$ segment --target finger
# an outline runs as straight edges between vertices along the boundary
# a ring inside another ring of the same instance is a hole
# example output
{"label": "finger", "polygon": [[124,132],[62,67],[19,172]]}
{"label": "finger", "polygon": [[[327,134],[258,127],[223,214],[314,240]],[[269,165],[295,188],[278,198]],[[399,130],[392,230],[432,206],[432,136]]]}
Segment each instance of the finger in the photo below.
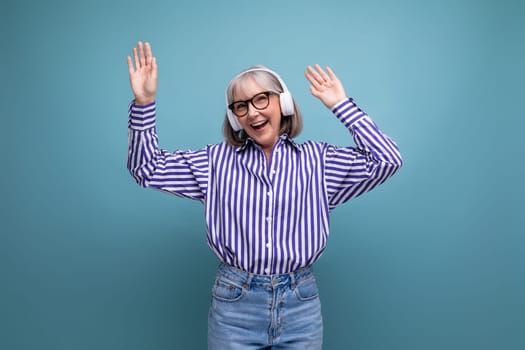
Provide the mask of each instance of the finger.
{"label": "finger", "polygon": [[334,72],[332,70],[328,65],[326,68],[326,69],[331,80],[337,81],[338,79]]}
{"label": "finger", "polygon": [[306,77],[315,89],[319,89],[321,88],[321,84],[313,74],[313,70],[309,65],[308,69],[309,70],[305,72],[305,75]]}
{"label": "finger", "polygon": [[152,62],[153,55],[152,53],[151,46],[149,42],[146,42],[145,44],[145,48],[146,64],[151,64]]}
{"label": "finger", "polygon": [[[319,73],[310,66],[308,66],[308,71],[310,74],[310,75],[314,77],[316,81],[320,84],[323,84],[325,81]],[[316,66],[318,66],[317,64]]]}
{"label": "finger", "polygon": [[149,42],[145,42],[144,46],[145,50],[145,53],[150,56],[154,56],[152,54],[151,44]]}
{"label": "finger", "polygon": [[152,77],[155,79],[157,79],[158,75],[157,73],[158,71],[157,63],[156,62],[156,58],[154,57],[152,57],[152,66],[153,70],[152,73]]}
{"label": "finger", "polygon": [[327,75],[319,64],[316,64],[315,66],[321,77],[323,81],[329,81],[330,79],[328,75]]}
{"label": "finger", "polygon": [[139,49],[139,57],[141,66],[145,66],[145,59],[144,48],[143,43],[139,41],[138,43]]}
{"label": "finger", "polygon": [[132,60],[130,56],[127,56],[127,63],[130,76],[131,75],[135,72],[135,70],[133,66]]}
{"label": "finger", "polygon": [[308,75],[309,74],[313,81],[320,83],[324,82],[323,81],[322,77],[318,74],[313,67],[309,66],[307,68]]}
{"label": "finger", "polygon": [[307,69],[304,73],[305,76],[307,80],[311,83],[313,83],[314,79],[311,75],[308,70],[308,66]]}
{"label": "finger", "polygon": [[317,98],[320,98],[320,91],[315,88],[316,87],[310,86],[310,91],[313,96]]}
{"label": "finger", "polygon": [[137,48],[133,48],[133,53],[135,62],[135,66],[137,70],[140,68],[140,62],[138,56]]}

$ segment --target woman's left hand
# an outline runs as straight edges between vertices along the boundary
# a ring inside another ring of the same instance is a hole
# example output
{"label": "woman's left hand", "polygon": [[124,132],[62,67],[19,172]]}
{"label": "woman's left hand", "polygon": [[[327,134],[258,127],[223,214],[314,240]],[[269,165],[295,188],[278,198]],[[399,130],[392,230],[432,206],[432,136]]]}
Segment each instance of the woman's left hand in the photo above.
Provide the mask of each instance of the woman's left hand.
{"label": "woman's left hand", "polygon": [[330,109],[347,97],[342,84],[332,70],[328,67],[326,67],[327,74],[317,63],[314,68],[308,65],[305,75],[311,84],[310,89],[312,95],[318,98],[326,107]]}

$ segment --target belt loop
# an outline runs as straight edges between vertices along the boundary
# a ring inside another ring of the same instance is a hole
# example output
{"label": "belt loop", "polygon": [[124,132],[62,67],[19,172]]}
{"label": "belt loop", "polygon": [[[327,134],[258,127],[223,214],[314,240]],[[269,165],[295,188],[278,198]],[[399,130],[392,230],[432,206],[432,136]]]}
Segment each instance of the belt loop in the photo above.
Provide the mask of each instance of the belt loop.
{"label": "belt loop", "polygon": [[248,278],[247,280],[243,286],[246,290],[249,290],[251,284],[253,279],[254,275],[253,273],[248,273]]}
{"label": "belt loop", "polygon": [[292,289],[295,289],[296,285],[295,273],[293,272],[291,272],[290,275],[290,280]]}

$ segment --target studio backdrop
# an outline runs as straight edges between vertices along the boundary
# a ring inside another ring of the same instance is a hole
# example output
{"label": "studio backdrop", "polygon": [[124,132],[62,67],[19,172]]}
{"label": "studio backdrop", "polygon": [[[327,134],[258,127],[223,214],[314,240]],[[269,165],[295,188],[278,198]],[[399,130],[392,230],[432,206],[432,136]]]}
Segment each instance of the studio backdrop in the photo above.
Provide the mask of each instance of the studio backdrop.
{"label": "studio backdrop", "polygon": [[326,251],[314,268],[319,284],[324,320],[324,349],[525,350],[525,278],[523,108],[525,69],[525,8],[522,1],[468,0],[446,1],[228,1],[59,1],[6,0],[0,5],[2,48],[1,60],[0,271],[0,348],[8,350],[80,350],[205,349],[211,287],[218,262],[207,246],[203,204],[138,187],[127,171],[127,107],[133,97],[129,85],[126,57],[139,40],[151,42],[159,67],[159,80],[157,129],[162,149],[195,149],[223,140],[224,90],[235,73],[255,64],[264,64],[281,74],[304,115],[304,130],[296,141],[317,140],[343,146],[354,144],[346,128],[309,92],[304,73],[307,64],[329,65],[338,75],[347,91],[386,133],[398,141],[405,166],[383,186],[332,211],[331,232]]}

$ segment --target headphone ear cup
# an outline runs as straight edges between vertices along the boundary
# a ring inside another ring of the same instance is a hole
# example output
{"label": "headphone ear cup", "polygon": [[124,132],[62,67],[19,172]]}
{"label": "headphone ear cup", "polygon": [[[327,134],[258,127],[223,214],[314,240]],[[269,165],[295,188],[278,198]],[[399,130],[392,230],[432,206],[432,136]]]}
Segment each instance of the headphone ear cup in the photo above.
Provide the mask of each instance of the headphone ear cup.
{"label": "headphone ear cup", "polygon": [[287,90],[280,94],[280,100],[281,112],[283,116],[290,116],[294,115],[295,111],[294,106],[293,99],[290,92]]}
{"label": "headphone ear cup", "polygon": [[238,121],[238,120],[234,113],[228,108],[227,109],[227,115],[229,122],[231,126],[234,131],[238,131],[242,129],[242,127]]}

